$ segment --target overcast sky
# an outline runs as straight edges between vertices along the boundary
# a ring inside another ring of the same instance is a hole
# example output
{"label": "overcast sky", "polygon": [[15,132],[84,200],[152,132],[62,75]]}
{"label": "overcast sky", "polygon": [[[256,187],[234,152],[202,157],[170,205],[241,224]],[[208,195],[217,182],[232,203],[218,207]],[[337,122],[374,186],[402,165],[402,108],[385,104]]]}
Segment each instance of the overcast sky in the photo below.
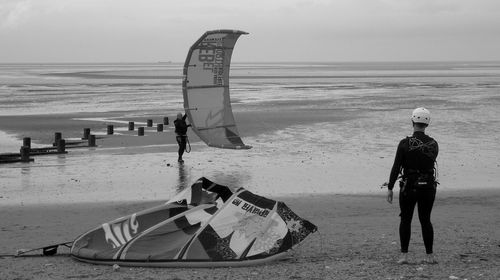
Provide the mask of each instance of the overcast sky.
{"label": "overcast sky", "polygon": [[233,55],[233,60],[243,62],[284,61],[403,61],[500,60],[500,0],[246,0],[134,0],[0,0],[0,63],[17,62],[131,62],[184,61],[188,49],[205,31],[215,29],[237,29],[251,33],[240,38]]}

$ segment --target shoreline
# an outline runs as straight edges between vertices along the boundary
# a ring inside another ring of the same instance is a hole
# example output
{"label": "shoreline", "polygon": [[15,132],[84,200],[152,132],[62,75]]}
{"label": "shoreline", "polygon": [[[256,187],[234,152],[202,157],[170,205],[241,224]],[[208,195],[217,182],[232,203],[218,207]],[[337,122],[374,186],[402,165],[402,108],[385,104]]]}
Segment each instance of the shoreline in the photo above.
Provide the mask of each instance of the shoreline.
{"label": "shoreline", "polygon": [[[159,204],[164,203],[172,197],[163,198],[140,200],[129,199],[117,200],[85,201],[79,202],[67,202],[61,201],[57,202],[57,205],[54,205],[54,201],[48,202],[27,203],[15,204],[0,204],[0,211],[3,209],[13,207],[51,207],[75,205],[83,205],[122,204],[146,204],[155,203]],[[379,198],[384,201],[386,196],[387,189],[380,189],[380,193],[367,192],[345,193],[328,192],[319,194],[320,193],[297,193],[273,195],[263,195],[266,197],[275,200],[285,201],[286,200],[292,200],[304,198],[311,199],[320,199],[324,197],[333,197],[338,198],[347,197],[366,198],[370,199],[375,198]],[[467,189],[446,189],[444,190],[437,188],[436,198],[444,199],[455,198],[464,198],[473,197],[477,198],[495,196],[500,196],[500,189],[496,188],[478,188],[473,190]],[[397,205],[399,190],[399,188],[394,187],[394,200],[393,204]]]}
{"label": "shoreline", "polygon": [[[242,187],[263,195],[340,193],[380,193],[380,184],[387,180],[399,137],[375,130],[363,116],[346,115],[344,111],[324,110],[317,112],[313,110],[297,111],[293,110],[271,111],[265,110],[261,113],[253,111],[235,113],[244,143],[254,148],[244,151],[230,151],[208,147],[197,138],[192,131],[188,132],[194,153],[185,155],[185,165],[177,165],[177,146],[171,122],[164,132],[156,132],[156,128],[147,128],[144,136],[136,136],[136,131],[125,131],[125,120],[144,121],[150,118],[156,121],[163,120],[163,114],[154,113],[147,115],[133,113],[115,112],[103,117],[87,114],[79,114],[18,117],[12,122],[6,122],[0,117],[0,129],[7,124],[14,125],[16,121],[38,133],[44,132],[62,124],[68,130],[62,130],[63,138],[83,135],[83,123],[94,123],[90,133],[100,132],[96,148],[68,149],[68,155],[36,156],[33,164],[3,164],[0,169],[2,197],[0,203],[5,203],[10,199],[15,202],[9,204],[49,202],[54,198],[77,203],[83,197],[84,201],[98,201],[132,199],[139,198],[147,200],[170,195],[177,185],[184,184],[203,176],[227,185]],[[443,153],[438,157],[440,189],[444,191],[495,187],[499,174],[494,167],[498,165],[498,158],[485,147],[478,151],[473,141],[456,146],[454,137],[438,137]],[[115,127],[115,132],[122,135],[103,135],[107,124],[102,120],[120,121],[122,125]],[[53,141],[53,133],[46,135],[48,143]],[[470,148],[474,152],[459,153]],[[398,131],[408,131],[405,129],[391,128]],[[85,118],[81,122],[75,118]],[[32,143],[37,144],[32,137]]]}

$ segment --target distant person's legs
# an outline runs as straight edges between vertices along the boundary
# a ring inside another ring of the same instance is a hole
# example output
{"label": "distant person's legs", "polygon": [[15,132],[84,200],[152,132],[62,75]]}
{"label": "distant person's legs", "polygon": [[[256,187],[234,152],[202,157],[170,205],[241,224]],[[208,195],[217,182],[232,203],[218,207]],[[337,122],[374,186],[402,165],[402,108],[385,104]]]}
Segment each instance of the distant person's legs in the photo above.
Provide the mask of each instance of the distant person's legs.
{"label": "distant person's legs", "polygon": [[182,136],[177,136],[176,139],[179,146],[178,153],[178,162],[183,162],[182,156],[183,156],[186,146],[186,137]]}

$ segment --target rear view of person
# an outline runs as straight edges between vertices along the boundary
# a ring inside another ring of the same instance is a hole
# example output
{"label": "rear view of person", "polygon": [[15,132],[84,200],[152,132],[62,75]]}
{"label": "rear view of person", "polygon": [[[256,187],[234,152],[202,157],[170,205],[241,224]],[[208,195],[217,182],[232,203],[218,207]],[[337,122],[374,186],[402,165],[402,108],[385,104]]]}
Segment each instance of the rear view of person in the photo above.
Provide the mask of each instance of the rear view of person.
{"label": "rear view of person", "polygon": [[183,117],[182,113],[178,113],[177,116],[176,120],[174,120],[175,131],[176,135],[176,139],[179,146],[178,153],[178,160],[179,164],[184,162],[182,157],[186,148],[187,140],[187,129],[192,125],[190,124],[188,125],[185,120],[187,116],[186,113]]}
{"label": "rear view of person", "polygon": [[401,257],[397,262],[403,264],[408,263],[408,250],[411,234],[411,223],[416,203],[418,206],[418,214],[422,230],[423,239],[427,256],[424,261],[428,263],[436,263],[433,254],[433,245],[434,233],[431,221],[431,213],[436,193],[435,163],[438,153],[438,142],[424,133],[430,122],[430,112],[424,108],[418,108],[413,111],[411,119],[413,127],[413,135],[405,138],[400,141],[390,175],[388,186],[387,202],[392,203],[393,197],[393,188],[398,176],[402,172],[402,179],[400,182],[400,187],[399,202],[401,211],[399,231],[401,246]]}

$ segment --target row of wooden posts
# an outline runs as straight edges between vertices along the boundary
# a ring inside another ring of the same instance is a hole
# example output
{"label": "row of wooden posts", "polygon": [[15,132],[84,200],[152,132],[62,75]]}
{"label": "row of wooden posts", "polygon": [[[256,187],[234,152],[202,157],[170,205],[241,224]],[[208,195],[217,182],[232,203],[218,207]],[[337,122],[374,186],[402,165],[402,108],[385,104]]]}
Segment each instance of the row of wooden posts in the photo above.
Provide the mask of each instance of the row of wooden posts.
{"label": "row of wooden posts", "polygon": [[[157,132],[162,132],[164,129],[164,125],[168,125],[169,123],[169,118],[164,116],[163,123],[158,123],[156,129],[157,127]],[[112,135],[114,133],[113,130],[113,125],[108,125],[107,132],[108,135]],[[128,125],[128,130],[130,131],[134,131],[134,126],[135,126],[134,122],[129,122]],[[143,136],[144,134],[144,127],[138,127],[138,136]],[[148,119],[147,122],[147,127],[153,127],[153,121],[152,119]]]}
{"label": "row of wooden posts", "polygon": [[[164,125],[168,125],[169,121],[168,117],[164,117],[163,123],[158,123],[156,127],[157,128],[157,132],[162,132],[164,129]],[[84,135],[82,139],[87,139],[91,136],[90,133],[90,128],[85,128],[84,131]],[[107,128],[107,135],[113,135],[114,133],[114,126],[112,125],[108,125]],[[137,135],[140,136],[144,136],[144,133],[145,127],[138,127],[137,131]],[[135,127],[135,123],[133,122],[128,122],[128,131],[134,131]],[[153,120],[148,118],[146,126],[149,127],[153,127]],[[90,147],[90,142],[89,145]]]}
{"label": "row of wooden posts", "polygon": [[[20,154],[12,153],[0,154],[0,163],[25,162],[35,161],[29,156],[34,155],[59,154],[67,153],[65,148],[90,147],[96,147],[96,135],[91,134],[91,128],[84,128],[82,140],[87,140],[87,145],[80,145],[86,142],[78,140],[68,141],[62,138],[62,132],[54,132],[54,142],[52,147],[31,148],[31,138],[27,137],[23,138],[23,144],[20,149]],[[156,127],[158,133],[164,131],[164,126],[169,124],[169,117],[163,117],[163,123],[158,123]],[[114,125],[107,125],[107,135],[114,135]],[[145,127],[137,127],[137,136],[144,136]],[[134,131],[135,127],[135,122],[128,122],[128,131]],[[153,119],[148,119],[146,123],[146,127],[153,127]]]}

